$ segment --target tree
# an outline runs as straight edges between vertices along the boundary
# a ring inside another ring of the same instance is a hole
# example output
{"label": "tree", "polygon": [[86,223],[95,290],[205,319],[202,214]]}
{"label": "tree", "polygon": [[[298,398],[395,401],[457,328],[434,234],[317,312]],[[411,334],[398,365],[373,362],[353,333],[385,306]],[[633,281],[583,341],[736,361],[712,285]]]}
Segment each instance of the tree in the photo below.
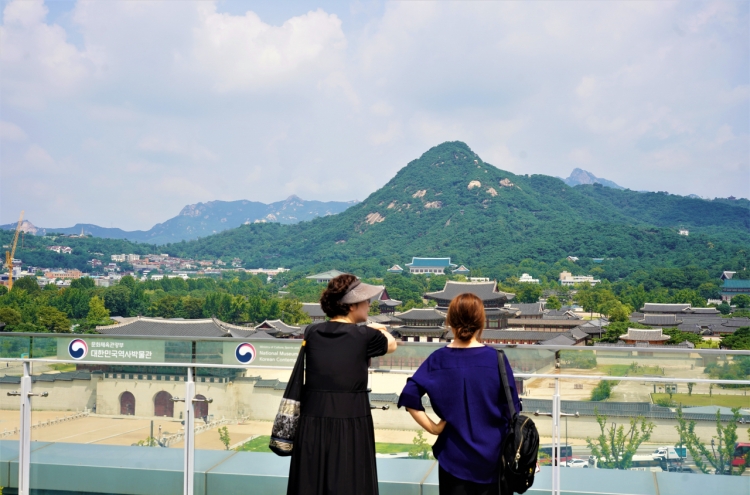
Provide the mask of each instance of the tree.
{"label": "tree", "polygon": [[539,298],[543,295],[543,290],[538,284],[524,283],[516,292],[516,299],[521,303],[533,303],[538,302]]}
{"label": "tree", "polygon": [[598,308],[599,313],[608,318],[610,322],[627,322],[632,311],[630,307],[617,300],[608,300]]}
{"label": "tree", "polygon": [[29,295],[36,295],[42,292],[37,282],[36,278],[27,276],[18,279],[13,282],[13,289],[22,289],[26,291]]}
{"label": "tree", "polygon": [[632,465],[632,459],[640,445],[649,440],[655,426],[653,422],[647,422],[642,416],[631,418],[629,422],[630,427],[626,433],[624,425],[618,426],[613,422],[607,431],[606,426],[607,417],[598,413],[598,408],[595,408],[596,420],[600,427],[600,434],[596,439],[586,438],[587,445],[597,460],[597,467],[605,469],[629,469]]}
{"label": "tree", "polygon": [[609,398],[611,394],[611,383],[607,380],[601,380],[597,386],[592,390],[591,395],[591,401],[603,401]]}
{"label": "tree", "polygon": [[688,395],[690,396],[692,395],[692,391],[695,384],[696,383],[690,382],[687,383],[688,393],[689,391]]}
{"label": "tree", "polygon": [[71,332],[71,325],[65,313],[62,312],[55,308],[48,306],[46,306],[39,309],[37,316],[39,325],[44,327],[48,331],[54,333]]}
{"label": "tree", "polygon": [[381,314],[380,313],[380,311],[379,302],[376,300],[370,304],[368,315],[372,316]]}
{"label": "tree", "polygon": [[103,300],[99,296],[94,296],[89,301],[89,310],[86,318],[88,323],[91,325],[105,325],[108,323],[110,314],[108,310],[105,308]]}
{"label": "tree", "polygon": [[554,295],[553,295],[548,298],[547,299],[545,306],[547,308],[555,310],[559,310],[562,306],[562,304],[558,297]]}
{"label": "tree", "polygon": [[732,297],[731,304],[738,308],[750,308],[750,296],[744,294],[740,294]]}
{"label": "tree", "polygon": [[690,453],[697,467],[704,473],[709,473],[712,466],[716,474],[731,475],[741,475],[746,469],[745,465],[734,467],[732,463],[736,442],[738,441],[737,426],[741,417],[739,408],[732,408],[733,417],[724,427],[722,423],[720,409],[716,413],[716,427],[717,435],[711,438],[710,450],[698,436],[695,432],[696,421],[687,421],[683,415],[681,404],[677,409],[677,423],[675,427],[680,437],[680,443],[685,445]]}
{"label": "tree", "polygon": [[13,308],[9,307],[0,307],[0,321],[6,324],[5,331],[12,331],[14,326],[19,325],[22,321],[22,317],[21,313],[17,310]]}
{"label": "tree", "polygon": [[225,426],[224,426],[219,428],[218,427],[218,431],[221,443],[224,445],[226,450],[229,450],[230,443],[231,443],[229,432],[227,427]]}
{"label": "tree", "polygon": [[431,456],[431,447],[427,441],[424,437],[422,430],[419,430],[417,434],[414,438],[412,442],[413,446],[409,451],[409,458],[429,459]]}
{"label": "tree", "polygon": [[723,315],[727,315],[730,314],[731,310],[731,306],[725,301],[724,301],[717,306],[716,305],[717,310]]}
{"label": "tree", "polygon": [[750,327],[741,327],[736,330],[734,334],[725,336],[721,340],[721,347],[734,350],[750,350]]}

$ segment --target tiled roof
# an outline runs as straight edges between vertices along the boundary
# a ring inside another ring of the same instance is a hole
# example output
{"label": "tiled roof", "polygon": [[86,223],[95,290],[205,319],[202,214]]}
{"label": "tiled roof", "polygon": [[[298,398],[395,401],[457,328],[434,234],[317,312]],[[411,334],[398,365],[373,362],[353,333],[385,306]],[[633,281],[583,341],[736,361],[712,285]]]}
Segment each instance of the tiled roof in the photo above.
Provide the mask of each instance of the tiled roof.
{"label": "tiled roof", "polygon": [[723,281],[722,288],[731,288],[746,289],[750,289],[750,280],[735,279],[728,279]]}
{"label": "tiled roof", "polygon": [[452,334],[448,328],[440,326],[401,326],[393,328],[392,332],[404,337],[418,336],[435,337],[441,338],[448,334]]}
{"label": "tiled roof", "polygon": [[280,320],[266,320],[255,328],[258,330],[264,330],[266,333],[271,334],[278,332],[284,334],[292,334],[296,333],[300,331],[300,327],[292,326],[286,324]]}
{"label": "tiled roof", "polygon": [[670,339],[670,337],[662,334],[662,329],[635,329],[629,328],[628,333],[620,336],[620,339],[624,340],[643,341],[653,342],[658,341],[666,341]]}
{"label": "tiled roof", "polygon": [[451,300],[457,296],[464,293],[472,293],[484,301],[499,300],[510,300],[516,295],[497,291],[497,287],[495,282],[465,282],[447,281],[442,291],[428,293],[424,294],[425,299],[446,300]]}
{"label": "tiled roof", "polygon": [[675,314],[666,314],[660,315],[646,314],[642,320],[639,320],[639,323],[647,325],[672,326],[676,326],[682,323],[684,320],[678,320]]}
{"label": "tiled roof", "polygon": [[640,311],[644,313],[677,313],[681,312],[686,309],[690,308],[691,304],[671,304],[649,303],[645,303],[643,309],[642,307]]}
{"label": "tiled roof", "polygon": [[[581,319],[581,317],[572,311],[568,310],[547,310],[543,316],[543,318],[554,319]],[[515,307],[519,305],[511,305]]]}
{"label": "tiled roof", "polygon": [[540,341],[540,345],[572,345],[576,343],[576,341],[565,335],[558,335],[546,341]]}
{"label": "tiled roof", "polygon": [[397,313],[396,316],[400,319],[408,323],[408,321],[439,321],[444,322],[446,318],[445,313],[436,310],[432,308],[428,308],[418,309],[414,308],[402,313]]}
{"label": "tiled roof", "polygon": [[320,304],[321,303],[302,303],[302,309],[308,316],[313,317],[324,317],[326,316]]}
{"label": "tiled roof", "polygon": [[538,315],[543,314],[543,307],[542,303],[514,303],[516,302],[508,304],[509,307],[519,309],[522,316],[527,315]]}
{"label": "tiled roof", "polygon": [[534,341],[539,342],[551,339],[557,336],[562,335],[570,336],[569,332],[550,332],[538,331],[516,330],[493,330],[485,329],[482,334],[482,339],[489,340],[501,340],[524,341]]}
{"label": "tiled roof", "polygon": [[385,324],[399,324],[404,321],[399,318],[391,315],[385,314],[377,315],[368,316],[368,321],[376,323]]}
{"label": "tiled roof", "polygon": [[229,329],[217,324],[217,320],[211,319],[181,320],[173,320],[157,318],[148,318],[140,317],[121,324],[95,327],[100,334],[109,335],[138,336],[164,336],[187,337],[227,337],[231,335]]}
{"label": "tiled roof", "polygon": [[260,330],[259,331],[255,331],[247,336],[246,338],[250,340],[271,339],[277,338],[273,336],[264,331]]}

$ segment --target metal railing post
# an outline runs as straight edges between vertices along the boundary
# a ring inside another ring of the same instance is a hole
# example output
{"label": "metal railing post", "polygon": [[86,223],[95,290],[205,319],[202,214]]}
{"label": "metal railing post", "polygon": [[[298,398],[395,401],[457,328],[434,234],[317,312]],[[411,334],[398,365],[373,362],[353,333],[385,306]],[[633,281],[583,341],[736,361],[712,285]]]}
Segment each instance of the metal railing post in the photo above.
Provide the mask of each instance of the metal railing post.
{"label": "metal railing post", "polygon": [[552,495],[560,495],[560,459],[561,455],[560,448],[560,415],[561,411],[560,396],[560,389],[559,378],[555,378],[555,389],[552,404],[552,450],[553,454],[552,465]]}
{"label": "metal railing post", "polygon": [[18,491],[19,495],[30,495],[30,459],[31,425],[31,398],[32,384],[29,361],[23,361],[23,376],[21,377],[20,390],[21,401],[20,412],[19,455]]}
{"label": "metal railing post", "polygon": [[193,399],[195,395],[194,368],[187,368],[187,369],[187,380],[185,386],[185,397],[184,426],[185,430],[184,453],[184,480],[183,484],[184,490],[184,495],[194,495],[194,410]]}

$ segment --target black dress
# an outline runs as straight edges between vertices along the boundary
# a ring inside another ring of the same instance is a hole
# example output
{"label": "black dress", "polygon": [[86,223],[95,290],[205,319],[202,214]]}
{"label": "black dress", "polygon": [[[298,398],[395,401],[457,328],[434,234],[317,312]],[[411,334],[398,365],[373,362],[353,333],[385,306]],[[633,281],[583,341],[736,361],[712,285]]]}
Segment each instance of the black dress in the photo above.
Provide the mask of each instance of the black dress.
{"label": "black dress", "polygon": [[369,327],[331,321],[311,326],[306,339],[306,369],[299,424],[291,462],[287,495],[378,495],[378,490],[375,451],[374,430],[367,391],[368,358],[384,355],[387,351],[387,338],[379,331]]}

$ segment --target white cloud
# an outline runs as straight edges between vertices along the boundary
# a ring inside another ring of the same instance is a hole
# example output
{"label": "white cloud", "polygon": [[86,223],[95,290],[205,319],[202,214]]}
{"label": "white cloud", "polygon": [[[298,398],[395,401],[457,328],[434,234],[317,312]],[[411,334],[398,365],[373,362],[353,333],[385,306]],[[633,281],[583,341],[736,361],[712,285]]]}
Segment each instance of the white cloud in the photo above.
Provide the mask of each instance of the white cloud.
{"label": "white cloud", "polygon": [[[229,14],[219,2],[77,2],[66,24],[53,24],[42,1],[14,1],[7,3],[0,28],[0,86],[3,92],[3,166],[0,184],[0,211],[15,211],[33,199],[32,221],[44,225],[63,225],[83,221],[144,229],[177,213],[184,204],[215,199],[277,200],[291,193],[322,200],[364,198],[426,149],[447,140],[465,140],[487,163],[516,172],[567,176],[573,167],[594,167],[593,173],[627,187],[706,196],[750,196],[746,182],[736,176],[750,177],[750,43],[748,2],[392,2],[379,6],[343,5],[330,11],[300,11],[270,20],[235,1]],[[91,193],[67,198],[64,207],[48,193],[61,187],[82,188]],[[133,206],[132,190],[116,184],[141,184],[147,198]],[[708,165],[732,172],[704,178]]]}
{"label": "white cloud", "polygon": [[24,141],[27,137],[26,133],[17,125],[10,122],[0,121],[0,140],[11,141]]}

